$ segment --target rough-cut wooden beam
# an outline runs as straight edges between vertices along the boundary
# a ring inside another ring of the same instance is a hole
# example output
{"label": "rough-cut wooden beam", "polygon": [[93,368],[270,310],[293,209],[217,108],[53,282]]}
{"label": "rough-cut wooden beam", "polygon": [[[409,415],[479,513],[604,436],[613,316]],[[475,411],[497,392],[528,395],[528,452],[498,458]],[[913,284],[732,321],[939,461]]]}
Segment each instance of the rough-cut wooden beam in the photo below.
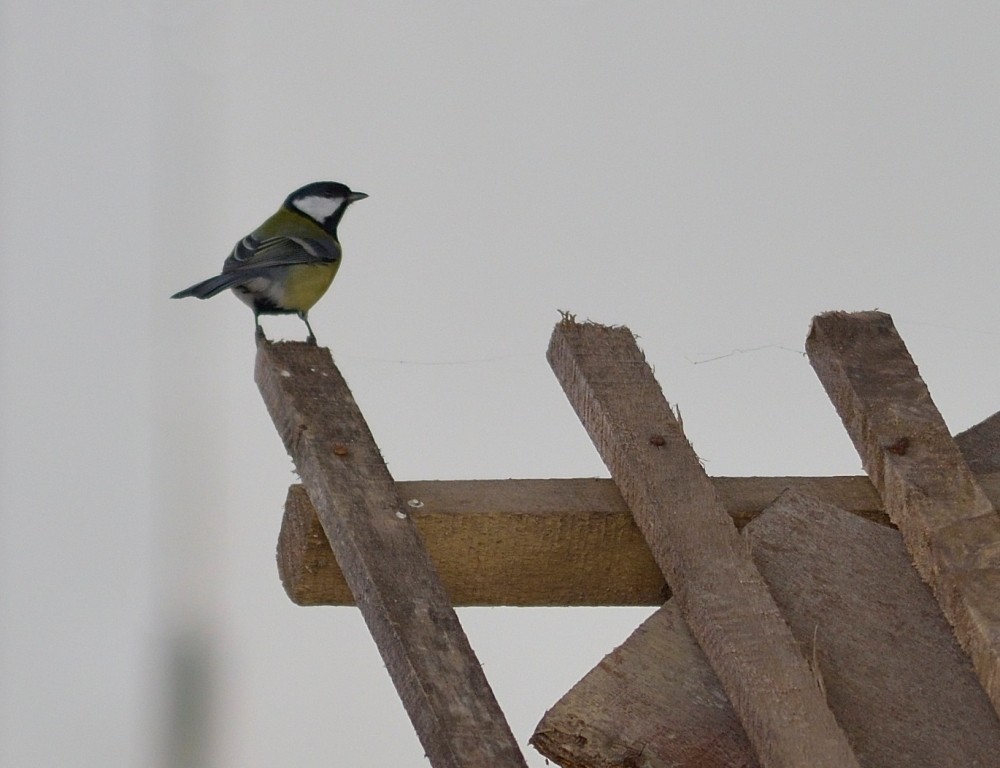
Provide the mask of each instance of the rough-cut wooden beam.
{"label": "rough-cut wooden beam", "polygon": [[564,768],[622,768],[692,766],[699,768],[759,768],[759,763],[742,727],[717,678],[685,622],[676,601],[671,600],[640,625],[623,644],[603,660],[544,714],[529,742],[541,755]]}
{"label": "rough-cut wooden beam", "polygon": [[[404,502],[416,504],[409,510],[454,606],[560,606],[661,605],[669,594],[662,575],[612,480],[588,479],[413,481],[396,482],[397,491]],[[298,605],[353,605],[353,598],[334,557],[307,493],[301,485],[289,488],[277,549],[278,573],[290,599]],[[865,518],[889,525],[879,497],[866,476],[846,477],[712,477],[720,501],[740,529],[787,489],[797,490]],[[993,444],[982,423],[955,438],[965,453],[966,434],[987,450]],[[977,477],[994,504],[1000,503],[1000,472]],[[991,417],[987,422],[1000,425],[1000,420]]]}
{"label": "rough-cut wooden beam", "polygon": [[[454,605],[563,606],[604,605],[661,605],[669,595],[664,578],[612,480],[592,479],[526,480],[416,481],[396,483],[398,494],[405,502]],[[346,605],[354,603],[305,490],[296,484],[289,489],[278,545],[279,575],[290,598],[299,605]],[[866,477],[780,478],[713,478],[716,492],[739,528],[790,487],[850,506],[852,512],[887,523],[875,491]]]}
{"label": "rough-cut wooden beam", "polygon": [[[611,481],[582,480],[565,483],[538,481],[422,482],[396,484],[404,503],[413,500],[421,506],[408,508],[453,605],[575,606],[586,605],[662,604],[667,596],[664,580]],[[278,548],[279,573],[287,593],[299,605],[352,604],[353,600],[303,487],[292,486],[287,497]],[[578,490],[587,494],[573,499],[553,492]],[[574,511],[570,514],[560,502],[572,504]],[[594,503],[592,510],[582,505],[586,499]]]}
{"label": "rough-cut wooden beam", "polygon": [[726,513],[629,330],[563,320],[554,330],[548,352],[549,361],[567,396],[595,444],[675,594],[680,610],[720,681],[748,735],[762,766],[787,766],[845,768],[858,765],[850,745],[824,700],[823,694],[730,517]]}
{"label": "rough-cut wooden beam", "polygon": [[[396,482],[397,493],[407,504],[454,606],[540,606],[661,605],[670,592],[618,490],[611,479],[413,481]],[[308,495],[300,484],[289,488],[277,550],[279,576],[291,600],[302,606],[355,604]],[[740,529],[784,491],[793,489],[870,520],[888,524],[879,496],[866,476],[848,477],[717,477],[711,478],[722,504]],[[1000,412],[955,437],[969,465],[982,473],[978,479],[996,506],[1000,500]]]}
{"label": "rough-cut wooden beam", "polygon": [[499,766],[523,768],[524,760],[445,592],[366,423],[327,349],[299,343],[274,343],[259,341],[255,377],[268,409],[317,510],[324,529],[432,766],[439,768]]}
{"label": "rough-cut wooden beam", "polygon": [[[743,530],[743,537],[795,637],[809,657],[832,708],[864,768],[913,768],[917,766],[1000,766],[1000,722],[933,597],[912,567],[899,532],[864,520],[796,492],[789,492]],[[672,601],[659,610],[546,713],[531,740],[541,753],[563,766],[597,768],[628,765],[724,768],[757,766],[752,749],[711,669]]]}
{"label": "rough-cut wooden beam", "polygon": [[968,467],[934,403],[889,315],[875,311],[854,314],[832,313],[815,317],[806,347],[811,362],[836,407],[892,520],[899,528],[919,572],[932,587],[960,642],[970,655],[981,681],[1000,712],[1000,516]]}
{"label": "rough-cut wooden beam", "polygon": [[[1000,472],[1000,411],[976,425],[955,436],[955,440],[970,469],[978,475]],[[991,492],[991,488],[980,476],[980,481],[996,506],[998,497]]]}

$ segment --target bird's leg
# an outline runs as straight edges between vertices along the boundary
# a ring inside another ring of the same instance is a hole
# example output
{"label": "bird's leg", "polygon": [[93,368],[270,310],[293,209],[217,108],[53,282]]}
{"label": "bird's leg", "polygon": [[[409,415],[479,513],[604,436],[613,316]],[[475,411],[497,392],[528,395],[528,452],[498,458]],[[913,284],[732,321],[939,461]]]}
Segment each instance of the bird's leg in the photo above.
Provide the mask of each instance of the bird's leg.
{"label": "bird's leg", "polygon": [[256,339],[265,341],[267,340],[263,329],[259,321],[259,314],[255,312],[254,316],[255,320],[255,335]]}
{"label": "bird's leg", "polygon": [[296,313],[305,324],[308,330],[308,335],[306,343],[310,345],[316,346],[317,344],[316,338],[310,325],[308,320],[306,311],[300,311]]}

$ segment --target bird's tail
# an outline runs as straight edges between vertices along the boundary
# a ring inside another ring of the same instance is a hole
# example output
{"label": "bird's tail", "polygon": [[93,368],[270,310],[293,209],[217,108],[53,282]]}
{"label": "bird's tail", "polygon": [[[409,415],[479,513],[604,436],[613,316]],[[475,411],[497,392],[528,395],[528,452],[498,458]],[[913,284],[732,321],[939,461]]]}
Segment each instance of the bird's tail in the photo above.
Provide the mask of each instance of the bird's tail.
{"label": "bird's tail", "polygon": [[177,299],[192,296],[202,299],[207,299],[228,288],[229,288],[245,279],[245,275],[227,274],[221,274],[214,277],[210,278],[172,295],[171,298]]}

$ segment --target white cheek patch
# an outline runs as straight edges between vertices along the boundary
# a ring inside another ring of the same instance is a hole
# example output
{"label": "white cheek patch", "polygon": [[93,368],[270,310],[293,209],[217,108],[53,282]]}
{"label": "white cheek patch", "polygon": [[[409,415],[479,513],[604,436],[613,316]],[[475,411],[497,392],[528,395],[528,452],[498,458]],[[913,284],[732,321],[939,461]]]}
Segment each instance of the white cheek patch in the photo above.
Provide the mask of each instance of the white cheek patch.
{"label": "white cheek patch", "polygon": [[344,198],[331,198],[319,196],[306,196],[292,201],[292,204],[299,210],[318,222],[322,223],[334,213],[344,202]]}

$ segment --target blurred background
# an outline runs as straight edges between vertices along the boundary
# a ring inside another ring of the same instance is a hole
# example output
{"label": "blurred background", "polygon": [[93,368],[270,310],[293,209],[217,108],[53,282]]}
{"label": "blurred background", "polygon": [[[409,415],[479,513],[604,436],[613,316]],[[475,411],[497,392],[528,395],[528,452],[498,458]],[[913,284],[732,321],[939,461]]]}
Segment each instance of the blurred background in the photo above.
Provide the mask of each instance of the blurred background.
{"label": "blurred background", "polygon": [[[602,476],[607,474],[544,360],[557,309],[634,330],[710,475],[858,474],[861,465],[801,350],[811,316],[824,310],[880,309],[891,312],[950,427],[959,432],[1000,408],[1000,304],[996,299],[1000,229],[1000,7],[993,3],[535,3],[161,2],[28,3],[6,1],[0,10],[0,766],[204,766],[426,765],[423,754],[360,616],[353,608],[295,608],[283,594],[273,556],[286,488],[296,477],[253,383],[252,313],[231,297],[172,303],[170,294],[218,271],[230,248],[303,183],[332,178],[371,195],[349,211],[339,231],[346,258],[335,285],[310,316],[321,344],[331,346],[396,479]],[[459,615],[532,766],[545,764],[525,743],[543,712],[651,611],[611,609],[462,609]],[[271,337],[304,338],[297,319],[265,319]]]}

